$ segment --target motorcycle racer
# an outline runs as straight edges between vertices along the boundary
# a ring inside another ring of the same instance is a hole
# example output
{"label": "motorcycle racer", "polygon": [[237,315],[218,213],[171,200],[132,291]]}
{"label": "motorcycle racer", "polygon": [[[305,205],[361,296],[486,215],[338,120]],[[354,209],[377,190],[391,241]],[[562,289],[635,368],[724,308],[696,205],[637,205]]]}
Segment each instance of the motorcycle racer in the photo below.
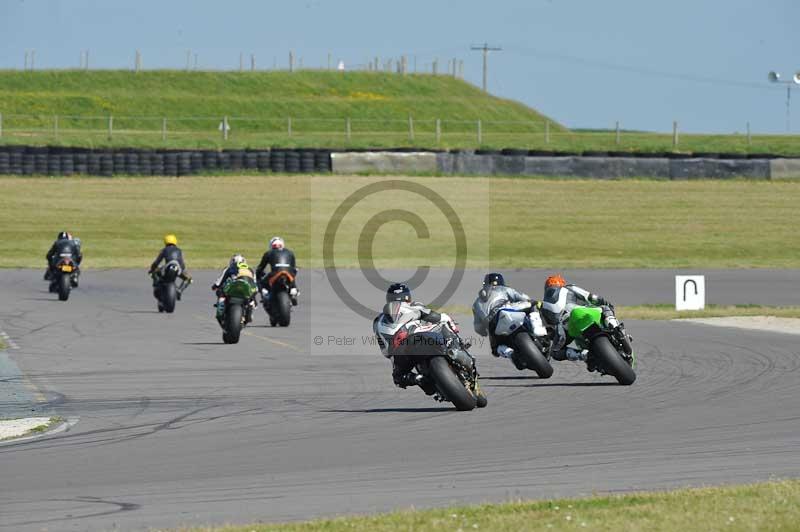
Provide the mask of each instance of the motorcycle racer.
{"label": "motorcycle racer", "polygon": [[455,323],[447,314],[434,311],[417,302],[412,302],[410,289],[405,283],[395,283],[389,286],[386,295],[386,305],[381,313],[373,320],[373,330],[382,353],[386,357],[391,359],[393,364],[392,375],[395,385],[401,388],[406,388],[407,386],[420,385],[430,395],[435,391],[426,389],[423,376],[413,371],[415,364],[412,356],[404,355],[394,356],[390,354],[388,339],[382,337],[378,332],[378,324],[383,320],[395,320],[388,312],[390,303],[398,301],[401,305],[399,312],[413,312],[415,320],[436,324],[443,323],[447,324],[453,332],[457,333],[458,329]]}
{"label": "motorcycle racer", "polygon": [[549,325],[553,327],[553,338],[550,349],[550,356],[556,360],[585,361],[589,352],[575,349],[567,346],[571,341],[567,333],[570,313],[576,306],[602,306],[607,305],[607,301],[602,297],[573,284],[568,284],[562,275],[556,274],[548,277],[545,282],[541,313],[543,320]]}
{"label": "motorcycle racer", "polygon": [[513,357],[515,349],[506,345],[497,345],[497,340],[491,329],[491,325],[499,309],[508,303],[527,302],[532,306],[535,304],[528,295],[506,286],[503,275],[497,272],[485,274],[482,287],[472,307],[474,321],[473,325],[476,333],[482,336],[489,336],[492,355],[511,359],[518,365]]}

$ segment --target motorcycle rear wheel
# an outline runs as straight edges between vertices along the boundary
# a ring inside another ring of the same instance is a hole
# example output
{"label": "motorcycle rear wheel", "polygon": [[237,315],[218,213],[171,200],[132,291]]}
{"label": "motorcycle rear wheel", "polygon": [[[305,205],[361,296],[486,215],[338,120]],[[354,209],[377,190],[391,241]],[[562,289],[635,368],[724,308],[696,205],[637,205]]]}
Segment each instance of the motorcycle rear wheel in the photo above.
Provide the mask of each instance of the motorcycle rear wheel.
{"label": "motorcycle rear wheel", "polygon": [[290,311],[291,303],[288,293],[284,291],[280,291],[275,295],[275,299],[274,303],[277,308],[277,323],[284,328],[290,324],[291,314],[291,309]]}
{"label": "motorcycle rear wheel", "polygon": [[168,313],[173,313],[175,308],[177,296],[176,287],[173,282],[166,282],[162,287],[162,303],[164,310]]}
{"label": "motorcycle rear wheel", "polygon": [[455,407],[458,411],[469,411],[474,409],[477,405],[477,400],[474,394],[469,390],[465,386],[457,376],[446,359],[441,356],[436,356],[430,360],[429,364],[431,373],[438,389]]}
{"label": "motorcycle rear wheel", "polygon": [[69,297],[71,288],[70,285],[70,281],[68,276],[61,274],[58,279],[57,287],[58,295],[60,301],[67,301]]}
{"label": "motorcycle rear wheel", "polygon": [[226,310],[224,325],[223,342],[230,344],[235,344],[239,342],[242,325],[242,306],[234,304],[229,306]]}
{"label": "motorcycle rear wheel", "polygon": [[528,368],[536,372],[540,379],[545,379],[550,378],[553,373],[553,367],[547,359],[539,350],[534,343],[531,337],[526,332],[521,332],[515,336],[515,343],[518,355],[523,361]]}

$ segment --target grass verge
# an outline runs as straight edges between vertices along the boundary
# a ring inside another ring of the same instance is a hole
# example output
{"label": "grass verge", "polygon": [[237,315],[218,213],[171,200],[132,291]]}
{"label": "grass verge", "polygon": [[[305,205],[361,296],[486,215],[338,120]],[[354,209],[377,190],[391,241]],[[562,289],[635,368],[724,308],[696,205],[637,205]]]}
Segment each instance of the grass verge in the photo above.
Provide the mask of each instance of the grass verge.
{"label": "grass verge", "polygon": [[368,531],[372,532],[410,530],[421,532],[445,530],[460,531],[482,530],[499,531],[555,531],[578,530],[639,531],[713,531],[796,530],[800,514],[800,480],[785,480],[746,485],[715,487],[543,501],[514,502],[419,511],[411,510],[372,516],[357,516],[288,524],[259,524],[213,528],[185,528],[183,532],[247,532]]}
{"label": "grass verge", "polygon": [[[400,178],[422,184],[440,193],[461,217],[470,244],[467,267],[535,268],[800,268],[800,243],[791,220],[800,201],[800,183],[739,181],[618,181],[437,177]],[[321,234],[332,213],[350,191],[388,178],[332,176],[145,178],[0,178],[0,225],[8,237],[0,239],[0,267],[42,267],[45,254],[58,231],[67,229],[83,239],[87,268],[129,267],[145,269],[161,247],[161,237],[168,232],[177,233],[190,268],[222,267],[236,250],[257,261],[272,234],[281,234],[295,251],[301,268],[322,266]],[[420,237],[409,224],[395,221],[379,227],[372,250],[379,267],[453,266],[453,233],[441,214],[426,201],[390,191],[359,204],[344,221],[336,247],[336,266],[351,267],[359,265],[359,235],[369,217],[390,208],[413,209],[430,228],[430,238]]]}

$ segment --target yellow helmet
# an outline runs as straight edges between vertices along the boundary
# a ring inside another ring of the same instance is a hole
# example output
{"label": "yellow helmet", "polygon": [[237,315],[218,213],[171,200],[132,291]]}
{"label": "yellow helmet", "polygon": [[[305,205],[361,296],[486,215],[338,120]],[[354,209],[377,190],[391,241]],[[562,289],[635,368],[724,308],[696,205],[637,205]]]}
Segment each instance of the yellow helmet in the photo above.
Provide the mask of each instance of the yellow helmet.
{"label": "yellow helmet", "polygon": [[174,234],[168,234],[164,236],[164,244],[167,245],[176,245],[176,247],[178,243],[177,238]]}

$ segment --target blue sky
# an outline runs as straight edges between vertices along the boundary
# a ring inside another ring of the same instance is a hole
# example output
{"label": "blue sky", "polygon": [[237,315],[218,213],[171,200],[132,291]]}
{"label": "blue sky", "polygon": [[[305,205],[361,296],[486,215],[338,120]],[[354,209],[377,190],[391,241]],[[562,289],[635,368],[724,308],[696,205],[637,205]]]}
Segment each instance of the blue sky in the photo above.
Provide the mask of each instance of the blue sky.
{"label": "blue sky", "polygon": [[[364,64],[370,57],[416,56],[419,69],[438,58],[443,67],[449,58],[464,59],[465,78],[479,85],[481,77],[481,54],[469,51],[470,45],[487,41],[504,49],[490,57],[490,89],[494,94],[525,102],[570,127],[612,127],[616,119],[626,128],[667,131],[676,119],[684,132],[743,132],[748,120],[754,133],[785,133],[785,86],[770,85],[765,78],[768,70],[779,70],[787,79],[800,68],[800,3],[796,0],[676,0],[657,2],[642,0],[593,0],[419,1],[389,2],[353,0],[241,1],[138,0],[131,2],[75,0],[0,0],[0,68],[23,68],[25,50],[36,49],[36,68],[65,68],[79,65],[81,50],[90,49],[91,67],[110,68],[132,67],[136,48],[141,51],[144,68],[184,68],[188,49],[197,54],[199,68],[237,69],[240,53],[255,54],[259,68],[286,67],[289,49],[309,67],[326,65],[328,52],[348,65]],[[792,133],[800,133],[800,85],[793,92]]]}

